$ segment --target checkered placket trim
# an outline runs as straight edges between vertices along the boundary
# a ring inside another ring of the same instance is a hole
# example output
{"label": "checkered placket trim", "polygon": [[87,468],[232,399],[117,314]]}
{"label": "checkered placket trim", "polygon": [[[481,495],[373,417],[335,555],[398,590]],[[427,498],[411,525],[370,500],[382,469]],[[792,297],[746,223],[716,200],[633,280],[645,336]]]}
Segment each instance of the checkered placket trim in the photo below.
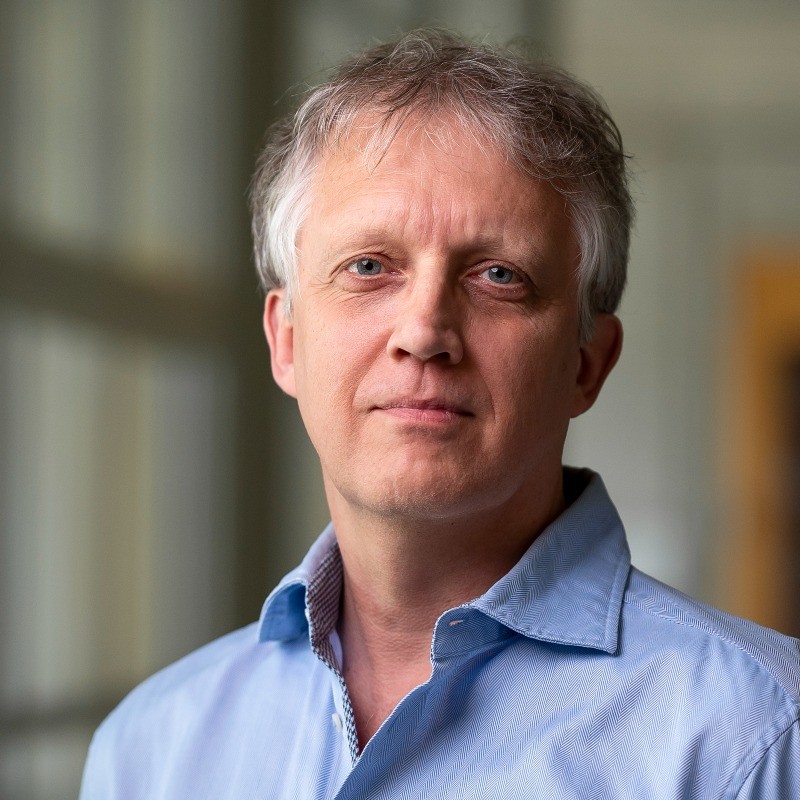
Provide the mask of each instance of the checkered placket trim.
{"label": "checkered placket trim", "polygon": [[342,690],[346,732],[351,759],[354,765],[360,754],[354,714],[348,691],[329,637],[338,620],[341,594],[343,582],[343,566],[338,546],[335,546],[322,562],[309,583],[306,595],[306,601],[309,617],[309,635],[312,651],[336,676]]}

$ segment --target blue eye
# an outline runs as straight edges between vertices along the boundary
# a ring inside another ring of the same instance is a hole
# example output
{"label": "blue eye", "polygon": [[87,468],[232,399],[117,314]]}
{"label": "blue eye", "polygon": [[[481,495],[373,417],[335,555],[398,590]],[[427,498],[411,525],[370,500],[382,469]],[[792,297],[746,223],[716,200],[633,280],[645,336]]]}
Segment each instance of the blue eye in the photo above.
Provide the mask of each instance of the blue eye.
{"label": "blue eye", "polygon": [[364,276],[372,276],[379,275],[383,270],[383,265],[375,259],[369,258],[363,258],[365,259],[360,259],[348,267],[348,271]]}
{"label": "blue eye", "polygon": [[499,284],[508,284],[518,279],[514,272],[508,268],[500,265],[496,265],[489,268],[482,273],[490,281]]}

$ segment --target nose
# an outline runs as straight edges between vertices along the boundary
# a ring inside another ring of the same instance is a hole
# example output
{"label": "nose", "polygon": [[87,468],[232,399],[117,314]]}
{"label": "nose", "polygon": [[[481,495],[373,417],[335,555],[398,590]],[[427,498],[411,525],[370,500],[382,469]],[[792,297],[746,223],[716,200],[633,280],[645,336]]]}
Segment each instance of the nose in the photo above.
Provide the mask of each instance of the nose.
{"label": "nose", "polygon": [[445,364],[457,364],[463,359],[463,345],[459,304],[453,290],[444,279],[428,279],[418,278],[409,282],[399,301],[399,306],[387,347],[389,354],[396,358],[409,355],[424,362],[435,361]]}

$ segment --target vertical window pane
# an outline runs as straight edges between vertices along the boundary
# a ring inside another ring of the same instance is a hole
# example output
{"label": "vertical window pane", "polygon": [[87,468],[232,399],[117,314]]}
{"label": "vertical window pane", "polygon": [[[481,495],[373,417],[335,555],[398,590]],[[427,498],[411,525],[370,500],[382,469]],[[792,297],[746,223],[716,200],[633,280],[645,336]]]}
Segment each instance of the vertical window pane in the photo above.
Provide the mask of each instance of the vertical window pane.
{"label": "vertical window pane", "polygon": [[224,276],[235,233],[231,218],[244,204],[243,187],[238,186],[237,156],[239,55],[237,3],[205,0],[190,4],[112,0],[65,0],[55,3],[34,0],[16,4],[6,12],[15,32],[8,55],[10,112],[3,169],[9,178],[0,195],[15,228],[31,237],[50,241],[55,245],[114,256],[95,262],[146,273],[169,271],[171,278]]}
{"label": "vertical window pane", "polygon": [[58,322],[4,308],[0,317],[0,380],[5,395],[0,422],[5,445],[0,451],[3,521],[0,566],[0,637],[15,646],[0,649],[0,717],[25,725],[28,717],[47,734],[50,718],[113,702],[134,683],[230,627],[231,544],[229,499],[232,493],[231,375],[220,355],[112,337],[93,328]]}

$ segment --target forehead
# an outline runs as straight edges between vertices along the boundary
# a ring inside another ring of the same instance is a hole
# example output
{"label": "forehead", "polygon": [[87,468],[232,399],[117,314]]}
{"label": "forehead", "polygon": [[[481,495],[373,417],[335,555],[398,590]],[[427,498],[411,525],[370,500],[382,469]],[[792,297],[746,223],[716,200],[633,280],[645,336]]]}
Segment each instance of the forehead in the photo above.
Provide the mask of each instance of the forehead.
{"label": "forehead", "polygon": [[463,235],[466,239],[523,237],[533,243],[545,237],[571,238],[571,228],[564,199],[550,184],[523,173],[496,144],[449,113],[439,118],[411,117],[398,126],[384,125],[374,116],[363,115],[319,157],[312,182],[309,211],[304,228],[313,227],[317,236],[323,229],[326,236],[332,235],[331,227],[343,227],[354,233],[365,227],[400,227],[416,236]]}

